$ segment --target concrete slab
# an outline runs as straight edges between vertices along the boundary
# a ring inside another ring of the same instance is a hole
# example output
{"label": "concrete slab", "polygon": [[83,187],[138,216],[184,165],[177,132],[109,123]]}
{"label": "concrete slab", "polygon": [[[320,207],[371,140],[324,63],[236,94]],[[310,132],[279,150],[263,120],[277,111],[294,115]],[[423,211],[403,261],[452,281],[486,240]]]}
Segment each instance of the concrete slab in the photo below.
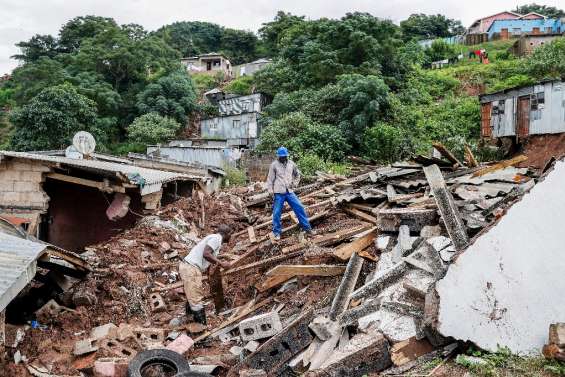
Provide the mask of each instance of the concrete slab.
{"label": "concrete slab", "polygon": [[565,303],[563,299],[565,262],[563,255],[565,212],[565,199],[563,192],[565,181],[565,161],[556,162],[553,172],[549,174],[518,202],[509,209],[496,225],[476,239],[452,264],[445,277],[437,283],[437,290],[440,298],[438,330],[444,335],[471,341],[480,347],[495,352],[498,346],[505,346],[515,353],[539,354],[547,338],[548,324],[565,321]]}

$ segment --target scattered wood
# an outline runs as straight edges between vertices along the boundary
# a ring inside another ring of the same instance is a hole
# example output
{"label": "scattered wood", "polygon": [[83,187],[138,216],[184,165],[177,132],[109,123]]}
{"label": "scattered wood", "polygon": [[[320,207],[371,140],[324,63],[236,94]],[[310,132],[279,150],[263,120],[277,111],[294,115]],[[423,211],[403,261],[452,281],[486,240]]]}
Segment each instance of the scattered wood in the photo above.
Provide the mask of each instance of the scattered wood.
{"label": "scattered wood", "polygon": [[225,304],[224,292],[222,275],[220,267],[216,265],[210,267],[209,281],[210,292],[212,295],[216,313],[218,313],[224,308]]}
{"label": "scattered wood", "polygon": [[436,142],[431,144],[433,145],[433,146],[438,152],[455,166],[463,166],[461,162],[457,159],[453,153],[446,148],[442,143]]}
{"label": "scattered wood", "polygon": [[297,251],[281,255],[266,259],[246,265],[228,270],[224,272],[224,276],[230,275],[239,272],[244,271],[249,269],[263,267],[272,263],[280,262],[303,254],[304,250]]}
{"label": "scattered wood", "polygon": [[[323,247],[331,246],[346,240],[350,238],[371,228],[371,224],[365,224],[358,227],[351,229],[347,229],[332,233],[316,237],[310,243]],[[292,252],[302,249],[306,248],[308,245],[308,243],[304,244],[297,244],[283,248],[283,253]]]}
{"label": "scattered wood", "polygon": [[249,226],[247,229],[248,235],[249,235],[249,239],[252,244],[256,243],[257,241],[255,234],[254,228],[253,226]]}
{"label": "scattered wood", "polygon": [[527,160],[529,158],[524,155],[520,155],[509,160],[502,161],[490,166],[488,166],[477,171],[472,174],[473,178],[482,176],[483,175],[512,166],[516,165]]}
{"label": "scattered wood", "polygon": [[401,366],[411,361],[415,360],[419,357],[432,352],[434,348],[426,339],[418,340],[414,337],[405,340],[397,343],[392,346],[390,350],[392,362],[393,362],[395,366]]}
{"label": "scattered wood", "polygon": [[349,260],[352,254],[356,252],[360,252],[373,244],[377,234],[376,228],[372,228],[367,234],[349,243],[342,246],[334,251],[334,256],[343,261]]}
{"label": "scattered wood", "polygon": [[473,153],[470,148],[466,143],[464,147],[465,161],[467,165],[468,166],[472,168],[478,167],[479,165]]}
{"label": "scattered wood", "polygon": [[255,286],[260,293],[277,286],[290,279],[297,276],[334,276],[342,274],[345,270],[345,266],[333,265],[278,265],[265,274],[267,278],[261,283]]}
{"label": "scattered wood", "polygon": [[345,210],[344,211],[352,215],[353,216],[370,223],[373,224],[377,224],[377,218],[359,210],[354,208],[347,207],[343,209]]}

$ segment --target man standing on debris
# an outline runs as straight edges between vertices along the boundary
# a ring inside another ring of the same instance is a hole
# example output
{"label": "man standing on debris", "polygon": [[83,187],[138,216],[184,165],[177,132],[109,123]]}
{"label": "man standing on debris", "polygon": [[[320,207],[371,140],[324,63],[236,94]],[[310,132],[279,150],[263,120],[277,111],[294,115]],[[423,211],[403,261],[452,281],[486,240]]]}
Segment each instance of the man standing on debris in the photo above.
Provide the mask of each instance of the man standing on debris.
{"label": "man standing on debris", "polygon": [[299,199],[293,191],[293,188],[297,187],[300,180],[300,173],[295,163],[288,159],[289,155],[287,148],[281,146],[276,152],[277,160],[273,161],[270,167],[266,184],[268,192],[273,196],[273,233],[275,241],[280,239],[282,229],[281,220],[282,211],[285,201],[289,204],[291,208],[294,212],[303,230],[309,235],[313,234],[309,219],[303,206]]}
{"label": "man standing on debris", "polygon": [[222,243],[228,243],[233,232],[232,228],[223,224],[218,227],[217,233],[211,234],[205,237],[194,246],[186,257],[181,262],[179,266],[179,273],[184,285],[184,290],[188,301],[186,305],[186,310],[187,316],[193,314],[196,322],[206,325],[206,317],[205,310],[202,303],[204,295],[202,280],[202,276],[211,264],[218,265],[225,269],[229,268],[230,264],[217,258],[221,247]]}

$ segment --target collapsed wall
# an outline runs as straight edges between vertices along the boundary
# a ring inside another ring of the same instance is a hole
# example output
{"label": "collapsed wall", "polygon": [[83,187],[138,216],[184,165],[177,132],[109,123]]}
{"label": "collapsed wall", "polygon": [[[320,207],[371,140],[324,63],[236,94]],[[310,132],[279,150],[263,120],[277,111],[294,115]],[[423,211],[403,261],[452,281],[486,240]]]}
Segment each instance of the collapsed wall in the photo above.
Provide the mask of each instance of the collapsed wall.
{"label": "collapsed wall", "polygon": [[458,339],[471,341],[483,349],[495,351],[500,347],[508,347],[513,353],[524,354],[539,353],[547,338],[547,329],[550,323],[565,322],[565,301],[562,296],[565,291],[565,255],[563,225],[565,221],[565,201],[563,188],[565,183],[565,160],[556,162],[553,170],[516,204],[490,229],[478,237],[472,245],[452,264],[445,277],[437,283],[437,290],[440,298],[438,330],[444,335]]}

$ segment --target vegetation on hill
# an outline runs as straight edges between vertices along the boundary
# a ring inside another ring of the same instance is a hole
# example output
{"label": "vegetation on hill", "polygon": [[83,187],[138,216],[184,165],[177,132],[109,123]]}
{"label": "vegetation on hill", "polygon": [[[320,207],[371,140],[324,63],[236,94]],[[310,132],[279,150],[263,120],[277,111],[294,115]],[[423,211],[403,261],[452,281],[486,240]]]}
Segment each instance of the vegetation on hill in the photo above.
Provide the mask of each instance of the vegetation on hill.
{"label": "vegetation on hill", "polygon": [[[280,11],[273,20],[264,24],[256,35],[247,31],[235,30],[204,22],[178,22],[149,33],[138,25],[118,25],[113,19],[93,16],[77,17],[63,25],[57,36],[39,35],[18,44],[22,52],[15,57],[23,63],[0,88],[0,146],[23,150],[57,148],[68,145],[70,134],[81,128],[95,133],[100,149],[121,153],[142,148],[144,143],[164,142],[182,130],[193,117],[214,115],[215,110],[198,99],[202,93],[221,84],[227,92],[245,94],[256,89],[274,97],[261,120],[264,126],[260,151],[270,152],[281,144],[289,146],[294,156],[305,164],[331,166],[352,154],[380,161],[390,161],[429,151],[432,142],[439,140],[459,154],[466,143],[477,148],[480,112],[477,94],[534,82],[540,79],[565,76],[565,39],[561,38],[537,50],[531,58],[517,59],[508,51],[513,41],[490,42],[479,46],[450,45],[439,39],[425,50],[416,42],[420,39],[451,36],[462,31],[460,22],[438,15],[414,14],[398,25],[365,13],[350,13],[339,19],[309,19]],[[208,52],[223,52],[235,64],[261,57],[272,57],[274,62],[253,76],[242,77],[227,83],[222,75],[188,75],[180,63],[180,57]],[[469,58],[469,51],[485,47],[489,54],[490,65]],[[440,70],[430,70],[430,62],[449,58],[456,63]],[[554,13],[560,11],[546,7],[544,11]]]}

